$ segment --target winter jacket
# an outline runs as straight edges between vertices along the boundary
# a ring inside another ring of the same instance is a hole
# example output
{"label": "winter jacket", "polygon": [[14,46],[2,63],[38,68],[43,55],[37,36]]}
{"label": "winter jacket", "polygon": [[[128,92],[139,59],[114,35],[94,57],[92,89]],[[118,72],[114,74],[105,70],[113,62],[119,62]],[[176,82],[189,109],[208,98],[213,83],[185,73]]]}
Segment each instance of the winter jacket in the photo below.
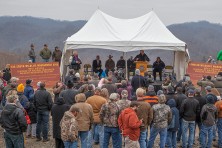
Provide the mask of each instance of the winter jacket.
{"label": "winter jacket", "polygon": [[210,104],[208,103],[204,105],[201,111],[200,118],[201,116],[202,123],[203,125],[208,126],[212,126],[216,124],[217,114],[218,116],[217,112],[217,108],[213,105],[215,104]]}
{"label": "winter jacket", "polygon": [[153,120],[152,124],[153,122],[152,126],[155,128],[167,128],[170,123],[172,119],[172,114],[169,106],[165,104],[156,104],[152,106],[153,112]]}
{"label": "winter jacket", "polygon": [[218,76],[212,81],[214,84],[215,88],[222,88],[222,76]]}
{"label": "winter jacket", "polygon": [[53,89],[54,99],[54,103],[56,103],[58,98],[59,98],[59,96],[62,90],[64,90],[64,86],[60,86],[58,87],[54,87]]}
{"label": "winter jacket", "polygon": [[82,99],[77,99],[76,102],[78,102],[73,105],[77,107],[81,110],[81,111],[76,118],[77,121],[79,126],[79,131],[89,131],[91,128],[92,123],[93,125],[93,109],[91,105],[87,103],[86,104],[84,99],[80,100]]}
{"label": "winter jacket", "polygon": [[120,111],[120,112],[125,109],[129,107],[130,107],[130,105],[131,101],[130,101],[125,98],[126,99],[121,98],[123,99],[119,100],[116,102],[119,107]]}
{"label": "winter jacket", "polygon": [[25,89],[24,90],[24,95],[29,99],[27,100],[33,99],[34,94],[34,90],[32,86],[30,85],[26,85]]}
{"label": "winter jacket", "polygon": [[131,81],[131,85],[133,88],[133,92],[137,92],[135,91],[140,87],[145,87],[145,81],[144,77],[139,75],[135,75],[132,79]]}
{"label": "winter jacket", "polygon": [[24,114],[22,110],[19,108],[13,103],[8,103],[4,108],[1,114],[1,118],[0,122],[2,126],[6,131],[7,132],[13,135],[17,135],[21,134],[26,131],[27,126],[27,122]]}
{"label": "winter jacket", "polygon": [[65,103],[64,99],[61,97],[59,98],[58,98],[54,105],[52,107],[51,113],[52,117],[53,131],[53,138],[56,138],[61,139],[61,131],[60,122],[63,117],[64,113],[69,110],[70,106],[66,104]]}
{"label": "winter jacket", "polygon": [[86,97],[86,99],[94,95],[94,91],[88,91],[84,93]]}
{"label": "winter jacket", "polygon": [[101,123],[101,121],[99,117],[99,115],[101,108],[103,104],[107,103],[107,100],[106,99],[102,97],[97,95],[94,95],[90,97],[86,100],[86,103],[90,104],[92,107],[93,111],[93,115],[94,123]]}
{"label": "winter jacket", "polygon": [[143,101],[143,98],[139,99],[138,97],[137,100],[137,101],[139,105],[139,107],[136,112],[139,119],[143,119],[141,127],[140,126],[141,131],[145,131],[148,127],[149,124],[150,126],[152,119],[153,121],[153,111],[150,104],[146,102]]}
{"label": "winter jacket", "polygon": [[3,79],[7,81],[9,81],[11,78],[11,73],[10,69],[7,68],[3,70]]}
{"label": "winter jacket", "polygon": [[65,142],[73,142],[78,140],[78,122],[77,122],[75,117],[71,112],[67,111],[64,114],[64,115],[60,123],[61,131],[61,139]]}
{"label": "winter jacket", "polygon": [[117,69],[120,68],[125,68],[125,60],[123,58],[122,60],[118,60],[116,65]]}
{"label": "winter jacket", "polygon": [[[195,99],[199,102],[200,108],[200,110],[201,112],[202,108],[206,103],[206,98],[201,96],[202,95],[197,95],[193,98]],[[196,121],[196,122],[200,123],[201,121],[200,114],[197,114]]]}
{"label": "winter jacket", "polygon": [[100,114],[99,116],[101,121],[104,126],[109,127],[118,127],[118,118],[120,113],[120,109],[117,104],[116,102],[111,102],[111,101],[109,102],[105,104],[104,103],[101,109]]}
{"label": "winter jacket", "polygon": [[167,103],[165,104],[168,105],[170,107],[172,114],[172,119],[168,127],[168,131],[178,131],[179,127],[179,111],[176,107],[176,103],[174,99],[169,99]]}
{"label": "winter jacket", "polygon": [[36,57],[34,49],[30,49],[29,52],[28,56],[31,58],[35,58]]}
{"label": "winter jacket", "polygon": [[199,113],[200,115],[200,106],[198,101],[192,97],[188,98],[185,100],[183,102],[180,109],[180,115],[184,120],[189,121],[196,121],[196,117],[197,117]]}
{"label": "winter jacket", "polygon": [[30,101],[27,109],[26,110],[30,118],[31,122],[31,124],[37,123],[37,112],[33,102],[34,101]]}
{"label": "winter jacket", "polygon": [[145,94],[147,95],[143,97],[143,100],[151,105],[151,107],[156,104],[158,104],[158,97],[157,97],[155,92],[153,91],[149,91]]}
{"label": "winter jacket", "polygon": [[24,109],[27,109],[28,107],[29,100],[27,98],[23,93],[19,92],[17,94],[18,96],[18,100],[19,98],[20,103]]}
{"label": "winter jacket", "polygon": [[75,102],[76,104],[75,97],[78,93],[78,91],[73,89],[65,89],[67,90],[63,90],[60,94],[60,97],[63,97],[65,101],[66,104],[71,106],[71,104],[72,106]]}
{"label": "winter jacket", "polygon": [[174,92],[170,92],[165,95],[166,97],[166,102],[167,104],[168,100],[173,99],[175,99],[175,93]]}
{"label": "winter jacket", "polygon": [[217,55],[217,59],[218,61],[222,61],[222,50],[220,50]]}
{"label": "winter jacket", "polygon": [[140,135],[140,127],[142,123],[138,118],[135,111],[131,108],[127,108],[123,110],[119,116],[118,120],[118,124],[123,136],[125,137],[128,136],[130,140],[135,141],[137,141],[139,139]]}
{"label": "winter jacket", "polygon": [[105,68],[108,70],[114,70],[115,66],[115,62],[111,59],[108,59],[105,63]]}
{"label": "winter jacket", "polygon": [[218,113],[218,118],[222,118],[222,100],[218,101],[217,101],[215,105],[217,109]]}
{"label": "winter jacket", "polygon": [[205,87],[207,86],[211,86],[213,89],[214,85],[211,81],[207,80],[201,80],[196,83],[198,84],[196,85],[201,86],[201,95],[204,96],[206,95],[206,92]]}
{"label": "winter jacket", "polygon": [[47,48],[45,48],[40,51],[40,55],[42,58],[43,59],[50,59],[50,58],[52,54],[52,52]]}
{"label": "winter jacket", "polygon": [[62,55],[62,51],[60,50],[55,50],[54,52],[53,50],[52,59],[53,61],[60,62]]}
{"label": "winter jacket", "polygon": [[51,96],[51,94],[47,91],[45,90],[47,89],[39,89],[35,92],[34,97],[34,104],[37,111],[50,111],[52,107],[53,102]]}
{"label": "winter jacket", "polygon": [[128,94],[128,100],[131,100],[132,94],[132,86],[130,85],[127,86],[123,87],[125,86],[121,86],[121,87],[117,89],[117,92],[120,96],[122,99],[121,93],[123,90],[127,90]]}
{"label": "winter jacket", "polygon": [[182,103],[186,98],[187,100],[187,96],[182,93],[177,93],[174,97],[174,98],[176,102],[176,105],[178,106],[176,106],[179,111],[180,109],[180,108],[182,104]]}
{"label": "winter jacket", "polygon": [[163,70],[165,67],[165,63],[164,62],[160,60],[159,62],[155,61],[153,64],[153,69],[156,70]]}
{"label": "winter jacket", "polygon": [[117,92],[117,88],[115,84],[112,84],[112,82],[109,82],[105,84],[101,87],[104,88],[106,88],[108,90],[109,94],[116,93]]}

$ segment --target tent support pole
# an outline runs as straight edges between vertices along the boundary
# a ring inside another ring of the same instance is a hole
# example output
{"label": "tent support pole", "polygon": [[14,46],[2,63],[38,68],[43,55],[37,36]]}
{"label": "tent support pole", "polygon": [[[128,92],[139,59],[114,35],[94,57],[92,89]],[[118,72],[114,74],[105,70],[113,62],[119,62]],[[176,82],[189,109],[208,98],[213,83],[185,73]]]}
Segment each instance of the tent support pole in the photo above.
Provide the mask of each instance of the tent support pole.
{"label": "tent support pole", "polygon": [[[173,57],[174,55],[173,64],[173,70],[172,77],[174,75],[175,71],[175,63],[176,57],[175,59],[176,51],[174,51]],[[177,76],[176,75],[176,77],[177,77]]]}
{"label": "tent support pole", "polygon": [[125,52],[122,54],[124,55],[125,63],[126,67],[125,65],[126,76],[125,74],[126,77],[126,80],[128,80],[128,71],[127,58],[127,53]]}

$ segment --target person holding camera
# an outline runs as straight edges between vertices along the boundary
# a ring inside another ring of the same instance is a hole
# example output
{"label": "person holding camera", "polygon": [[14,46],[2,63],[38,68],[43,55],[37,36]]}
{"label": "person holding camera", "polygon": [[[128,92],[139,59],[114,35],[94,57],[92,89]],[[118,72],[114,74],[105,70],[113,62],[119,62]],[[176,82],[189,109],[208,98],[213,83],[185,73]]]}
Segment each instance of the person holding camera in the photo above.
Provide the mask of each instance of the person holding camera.
{"label": "person holding camera", "polygon": [[73,55],[71,55],[69,59],[70,67],[68,68],[73,69],[75,70],[75,72],[79,72],[79,70],[81,67],[82,62],[79,57],[78,54],[78,53],[79,52],[75,51],[74,50]]}

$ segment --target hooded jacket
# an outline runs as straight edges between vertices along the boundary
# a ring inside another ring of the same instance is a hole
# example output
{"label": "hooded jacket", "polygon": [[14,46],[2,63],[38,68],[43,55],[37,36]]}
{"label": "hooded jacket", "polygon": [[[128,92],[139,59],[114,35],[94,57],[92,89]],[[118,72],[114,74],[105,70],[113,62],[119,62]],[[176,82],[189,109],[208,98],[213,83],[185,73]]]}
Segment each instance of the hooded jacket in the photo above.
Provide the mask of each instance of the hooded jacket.
{"label": "hooded jacket", "polygon": [[210,104],[208,103],[204,105],[201,111],[200,118],[201,116],[202,123],[203,125],[208,126],[212,126],[216,124],[217,114],[217,108],[213,105],[215,104]]}
{"label": "hooded jacket", "polygon": [[87,100],[79,98],[77,99],[76,100],[77,103],[73,105],[77,107],[81,110],[81,111],[76,118],[77,121],[79,126],[79,131],[89,131],[91,128],[92,123],[93,125],[93,110],[91,105],[87,103],[84,102]]}
{"label": "hooded jacket", "polygon": [[147,95],[143,97],[143,100],[151,105],[151,107],[156,104],[158,104],[158,97],[156,95],[155,91],[149,91],[145,94]]}
{"label": "hooded jacket", "polygon": [[169,99],[166,104],[170,107],[172,114],[172,119],[170,125],[168,127],[168,131],[177,131],[179,127],[179,111],[176,107],[176,103],[174,99]]}
{"label": "hooded jacket", "polygon": [[70,111],[66,111],[64,114],[64,115],[60,123],[61,131],[61,139],[65,142],[73,142],[78,140],[78,123],[75,118],[75,117]]}
{"label": "hooded jacket", "polygon": [[21,134],[26,131],[27,126],[27,122],[24,114],[23,111],[14,104],[12,103],[8,103],[4,108],[1,114],[1,124],[2,126],[6,131],[7,132],[13,135],[17,135]]}
{"label": "hooded jacket", "polygon": [[25,93],[19,92],[17,93],[18,97],[18,98],[20,102],[20,103],[24,109],[27,109],[28,107],[29,102],[27,98],[24,94]]}
{"label": "hooded jacket", "polygon": [[123,110],[119,116],[118,120],[118,124],[120,129],[121,130],[124,137],[128,136],[130,140],[135,141],[137,141],[139,139],[140,135],[140,127],[142,123],[138,118],[135,111],[131,108],[127,108]]}
{"label": "hooded jacket", "polygon": [[31,98],[32,100],[34,95],[34,90],[32,86],[30,85],[26,85],[25,89],[24,90],[24,95],[28,98],[29,102]]}
{"label": "hooded jacket", "polygon": [[59,97],[53,106],[51,112],[52,117],[53,131],[53,138],[56,138],[61,139],[61,129],[60,124],[59,124],[65,112],[69,110],[70,106],[66,104],[65,103],[64,99],[61,97]]}

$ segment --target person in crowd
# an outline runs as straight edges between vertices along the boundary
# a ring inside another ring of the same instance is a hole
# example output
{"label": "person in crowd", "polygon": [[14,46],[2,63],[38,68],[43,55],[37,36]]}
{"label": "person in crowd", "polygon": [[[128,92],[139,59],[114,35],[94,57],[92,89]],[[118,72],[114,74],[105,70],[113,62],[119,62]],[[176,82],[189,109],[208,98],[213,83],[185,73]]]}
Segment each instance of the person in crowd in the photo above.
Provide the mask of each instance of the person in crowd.
{"label": "person in crowd", "polygon": [[53,88],[54,99],[54,103],[58,101],[57,100],[60,94],[65,88],[65,86],[62,82],[58,81],[59,82],[56,82],[55,86]]}
{"label": "person in crowd", "polygon": [[149,72],[148,71],[144,72],[144,77],[146,86],[145,84],[146,89],[151,83],[154,83],[154,79],[153,79],[151,74],[147,73]]}
{"label": "person in crowd", "polygon": [[106,88],[102,88],[101,91],[100,96],[101,96],[107,100],[108,102],[109,98],[109,95],[110,97],[108,90]]}
{"label": "person in crowd", "polygon": [[151,105],[151,107],[155,104],[159,103],[158,102],[158,98],[159,99],[157,95],[156,97],[156,94],[154,90],[154,86],[153,85],[149,85],[148,88],[147,92],[143,98],[143,100]]}
{"label": "person in crowd", "polygon": [[117,86],[116,85],[112,83],[112,78],[110,77],[108,77],[107,81],[108,79],[108,82],[104,84],[101,88],[106,88],[108,90],[109,94],[116,93],[117,91]]}
{"label": "person in crowd", "polygon": [[132,78],[131,83],[133,90],[134,95],[136,91],[139,87],[145,87],[145,82],[144,77],[140,75],[140,71],[141,70],[137,69],[135,71],[135,76]]}
{"label": "person in crowd", "polygon": [[113,56],[111,55],[108,56],[108,60],[106,60],[105,64],[105,69],[106,67],[105,72],[107,76],[109,71],[115,72],[114,71],[115,67],[115,63],[113,59],[112,60]]}
{"label": "person in crowd", "polygon": [[214,87],[214,85],[211,81],[211,76],[207,76],[205,80],[204,76],[201,81],[200,79],[197,83],[197,85],[201,87],[201,95],[204,96],[206,95],[205,87],[208,86]]}
{"label": "person in crowd", "polygon": [[29,61],[30,59],[32,63],[35,63],[36,56],[34,48],[34,44],[32,44],[30,45],[31,49],[29,51],[28,55],[29,57]]}
{"label": "person in crowd", "polygon": [[121,93],[123,90],[127,90],[128,94],[128,100],[131,100],[132,94],[132,87],[129,83],[128,85],[126,80],[122,80],[121,83],[120,87],[117,89],[117,92],[120,96],[122,99]]}
{"label": "person in crowd", "polygon": [[100,114],[99,116],[102,124],[103,124],[104,128],[104,133],[103,148],[108,148],[109,146],[110,136],[112,136],[112,143],[113,147],[117,148],[121,148],[122,146],[122,140],[120,132],[118,125],[118,119],[120,112],[120,110],[116,102],[118,99],[117,93],[112,93],[109,98],[109,102],[103,105],[101,109]]}
{"label": "person in crowd", "polygon": [[213,56],[209,56],[206,62],[206,63],[215,64],[216,64],[216,61],[211,57]]}
{"label": "person in crowd", "polygon": [[146,91],[141,88],[138,88],[136,91],[137,103],[138,101],[139,107],[136,112],[139,119],[143,119],[142,121],[142,125],[140,127],[140,135],[139,139],[140,147],[142,148],[146,148],[148,143],[147,144],[148,132],[147,130],[149,125],[150,125],[153,118],[153,112],[149,103],[146,102],[145,103],[143,99],[145,92]]}
{"label": "person in crowd", "polygon": [[87,99],[92,96],[94,95],[95,86],[93,84],[89,84],[88,87],[88,91],[84,93],[86,97],[86,99]]}
{"label": "person in crowd", "polygon": [[28,79],[26,81],[26,85],[24,91],[24,95],[29,99],[27,100],[31,100],[33,98],[34,94],[34,90],[32,84],[32,80]]}
{"label": "person in crowd", "polygon": [[69,81],[68,80],[67,89],[63,90],[60,94],[60,97],[63,97],[65,102],[65,104],[69,105],[70,106],[74,104],[75,102],[76,104],[74,97],[75,99],[75,97],[78,93],[78,91],[74,89],[73,88],[74,85],[73,82]]}
{"label": "person in crowd", "polygon": [[93,96],[89,97],[86,101],[86,103],[90,104],[92,106],[93,110],[93,119],[94,119],[91,130],[90,131],[88,138],[88,143],[87,147],[92,148],[93,143],[93,139],[94,139],[94,143],[98,145],[99,143],[101,148],[102,148],[104,135],[104,128],[99,117],[99,115],[101,108],[103,104],[107,103],[107,100],[104,98],[100,96],[101,92],[101,89],[97,87]]}
{"label": "person in crowd", "polygon": [[163,90],[158,90],[156,95],[159,97],[161,94],[164,94]]}
{"label": "person in crowd", "polygon": [[[174,97],[176,104],[177,109],[180,110],[182,103],[186,98],[187,100],[187,97],[184,93],[183,95],[182,88],[183,87],[177,87],[176,90],[177,93],[174,95]],[[182,119],[180,115],[179,117],[179,128],[177,134],[177,142],[180,142],[182,134]]]}
{"label": "person in crowd", "polygon": [[157,57],[156,61],[153,63],[153,71],[154,81],[156,81],[156,74],[158,71],[159,75],[160,81],[162,81],[162,72],[165,67],[165,63],[159,58],[161,57]]}
{"label": "person in crowd", "polygon": [[218,64],[222,64],[222,50],[220,50],[217,54],[217,62]]}
{"label": "person in crowd", "polygon": [[41,132],[43,137],[43,142],[45,142],[49,141],[48,134],[49,128],[48,130],[49,124],[49,114],[52,107],[53,103],[51,96],[51,95],[45,88],[45,83],[43,82],[40,83],[40,88],[35,92],[34,97],[34,105],[37,111],[37,118],[36,135],[37,141],[41,141],[42,140],[41,136]]}
{"label": "person in crowd", "polygon": [[79,72],[79,69],[81,69],[81,66],[82,62],[78,55],[78,52],[77,51],[73,51],[73,55],[70,56],[69,61],[70,65],[70,69],[74,69],[75,72]]}
{"label": "person in crowd", "polygon": [[23,132],[25,132],[27,128],[27,122],[24,114],[22,110],[15,105],[16,101],[18,98],[18,96],[16,95],[9,95],[8,97],[7,95],[7,100],[8,104],[4,107],[1,114],[0,123],[2,127],[4,130],[4,135],[5,143],[7,148],[24,148],[24,141]]}
{"label": "person in crowd", "polygon": [[144,50],[140,50],[140,54],[137,55],[134,59],[134,61],[148,61],[149,63],[150,60],[146,54],[145,55]]}
{"label": "person in crowd", "polygon": [[37,113],[36,109],[34,105],[34,101],[33,99],[35,98],[31,97],[29,100],[29,104],[26,110],[28,115],[29,115],[29,116],[31,123],[29,124],[28,125],[26,133],[26,137],[29,138],[31,137],[32,139],[36,139],[36,129],[37,117]]}
{"label": "person in crowd", "polygon": [[214,102],[215,104],[217,101],[217,95],[219,95],[218,93],[216,96],[212,90],[214,89],[210,86],[206,86],[205,89],[206,93],[205,98],[206,96],[206,95],[210,94],[215,96],[214,99],[215,99]]}
{"label": "person in crowd", "polygon": [[[17,95],[18,93],[16,88],[12,88],[14,89],[9,90],[6,96],[6,103],[4,104],[8,104],[10,102],[7,102],[7,96],[13,95]],[[25,110],[23,106],[21,104],[18,98],[15,103],[17,107],[21,109],[21,111],[22,109],[24,113],[25,111]]]}
{"label": "person in crowd", "polygon": [[[176,91],[177,87],[179,87],[183,88],[183,86],[184,86],[186,82],[190,80],[190,78],[189,74],[185,74],[183,77],[183,79],[177,82],[177,83],[174,87]],[[183,93],[185,93],[184,91]]]}
{"label": "person in crowd", "polygon": [[44,44],[44,48],[40,51],[40,57],[41,57],[43,62],[49,62],[49,60],[51,57],[52,56],[52,52],[48,49],[48,45],[46,44]]}
{"label": "person in crowd", "polygon": [[222,147],[222,100],[220,100],[216,102],[215,105],[217,109],[218,113],[217,125],[218,133],[218,143],[215,145],[213,146],[220,148]]}
{"label": "person in crowd", "polygon": [[96,87],[98,87],[98,84],[100,80],[99,79],[98,75],[95,75],[91,78],[93,79],[89,81],[89,84],[92,84]]}
{"label": "person in crowd", "polygon": [[51,112],[52,117],[53,133],[53,138],[55,138],[55,147],[58,148],[64,148],[64,144],[61,138],[61,132],[60,121],[62,120],[62,116],[63,117],[65,112],[69,110],[70,106],[66,104],[65,103],[64,98],[60,97],[59,96],[54,104],[53,104]]}
{"label": "person in crowd", "polygon": [[25,110],[28,108],[29,102],[28,98],[24,95],[24,88],[25,88],[23,84],[22,83],[18,85],[17,89],[17,93],[19,101],[22,106]]}
{"label": "person in crowd", "polygon": [[213,135],[213,130],[214,126],[216,123],[217,118],[218,114],[217,113],[217,109],[214,105],[215,101],[215,96],[211,95],[207,95],[206,98],[207,105],[206,103],[202,108],[200,115],[200,116],[202,123],[200,135],[200,138],[201,148],[208,148],[212,147]]}
{"label": "person in crowd", "polygon": [[157,134],[160,134],[160,143],[159,147],[161,148],[165,148],[165,146],[167,135],[167,128],[170,123],[172,119],[172,114],[169,106],[164,103],[166,103],[166,99],[165,95],[160,95],[159,97],[158,104],[156,104],[152,106],[153,112],[153,120],[152,122],[150,136],[148,144],[148,148],[152,148],[154,143],[155,137],[156,139]]}
{"label": "person in crowd", "polygon": [[92,65],[93,69],[93,72],[98,73],[98,75],[100,78],[103,71],[101,67],[102,67],[102,63],[101,62],[100,57],[101,56],[97,55],[95,60],[93,60],[93,67]]}
{"label": "person in crowd", "polygon": [[184,85],[183,88],[182,88],[185,95],[188,95],[188,90],[193,89],[191,90],[195,90],[195,87],[192,81],[191,80],[187,81]]}
{"label": "person in crowd", "polygon": [[[182,147],[192,147],[194,142],[195,124],[196,118],[199,113],[200,115],[200,107],[199,102],[195,99],[194,98],[194,94],[195,94],[194,90],[190,89],[189,91],[188,89],[188,98],[182,102],[180,110],[180,115],[182,119],[182,130],[183,128],[182,135]],[[189,138],[187,138],[187,133],[189,127]]]}
{"label": "person in crowd", "polygon": [[130,76],[130,73],[134,73],[132,74],[133,76],[135,71],[136,65],[134,62],[133,56],[129,56],[131,57],[127,60],[127,66],[129,75],[127,76]]}
{"label": "person in crowd", "polygon": [[128,91],[126,90],[122,90],[121,95],[121,100],[118,100],[117,103],[118,107],[119,105],[120,112],[126,108],[128,108],[130,105],[131,101],[129,100],[128,99]]}
{"label": "person in crowd", "polygon": [[77,121],[76,118],[81,111],[80,109],[75,106],[71,106],[71,108],[67,111],[65,112],[63,117],[60,123],[61,131],[61,138],[64,144],[65,148],[77,148],[78,146],[78,126],[79,126]]}
{"label": "person in crowd", "polygon": [[85,94],[81,93],[75,96],[75,100],[77,103],[72,106],[76,106],[74,107],[79,108],[81,111],[76,118],[76,120],[78,124],[78,134],[80,138],[81,142],[81,148],[87,148],[87,143],[89,131],[91,130],[93,122],[93,110],[91,105],[87,103],[85,103],[86,99],[86,98]]}
{"label": "person in crowd", "polygon": [[77,78],[76,77],[73,69],[71,69],[70,68],[69,73],[65,78],[64,83],[67,87],[68,81],[70,81],[74,83],[74,80],[75,82]]}
{"label": "person in crowd", "polygon": [[221,95],[222,93],[222,72],[219,72],[216,77],[216,78],[212,80],[213,83],[215,87],[219,92]]}
{"label": "person in crowd", "polygon": [[113,84],[118,83],[117,76],[116,78],[115,72],[109,71],[108,74],[108,78],[112,78],[112,82]]}
{"label": "person in crowd", "polygon": [[171,86],[169,86],[166,91],[166,102],[170,99],[175,99],[175,95],[174,88]]}
{"label": "person in crowd", "polygon": [[136,101],[132,101],[129,107],[123,110],[119,116],[118,120],[118,124],[122,134],[124,138],[124,141],[125,147],[130,148],[140,148],[139,142],[138,142],[140,135],[140,127],[142,124],[142,118],[140,121],[137,116],[136,111],[138,109],[139,105]]}
{"label": "person in crowd", "polygon": [[5,69],[3,69],[3,79],[8,82],[11,78],[11,75],[10,64],[6,64]]}
{"label": "person in crowd", "polygon": [[165,77],[167,78],[164,78],[164,80],[162,84],[162,88],[167,90],[169,86],[172,86],[172,84],[171,80],[169,76]]}
{"label": "person in crowd", "polygon": [[179,124],[179,111],[176,106],[176,101],[172,98],[170,99],[166,102],[166,106],[167,104],[170,108],[172,113],[172,119],[169,125],[168,126],[167,135],[166,146],[170,148],[175,148],[177,147],[176,143],[177,145],[177,139],[176,134],[178,130],[180,125]]}
{"label": "person in crowd", "polygon": [[52,61],[56,62],[60,62],[59,63],[60,66],[62,55],[62,51],[58,48],[60,47],[56,46],[55,49],[52,54]]}

